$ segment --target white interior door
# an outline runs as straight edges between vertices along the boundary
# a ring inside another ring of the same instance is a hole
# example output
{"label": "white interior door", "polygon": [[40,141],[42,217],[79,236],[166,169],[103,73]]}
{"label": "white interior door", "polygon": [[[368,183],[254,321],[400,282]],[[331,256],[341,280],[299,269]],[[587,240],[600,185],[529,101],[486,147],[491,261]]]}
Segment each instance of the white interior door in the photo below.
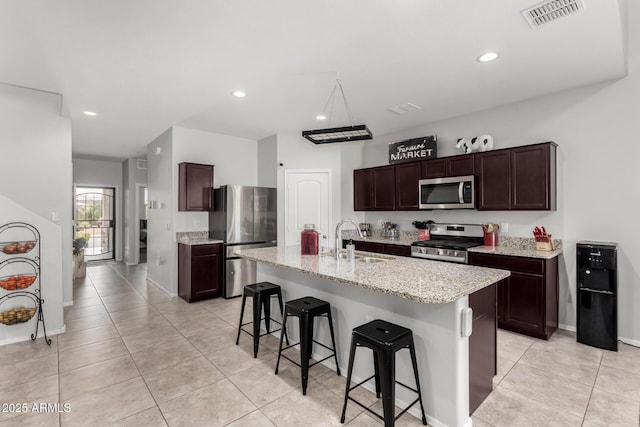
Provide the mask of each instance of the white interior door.
{"label": "white interior door", "polygon": [[310,223],[314,224],[320,235],[320,245],[322,245],[322,235],[326,235],[328,245],[330,236],[329,229],[331,208],[330,203],[330,170],[291,170],[285,172],[285,242],[287,246],[300,244],[300,236],[305,224]]}

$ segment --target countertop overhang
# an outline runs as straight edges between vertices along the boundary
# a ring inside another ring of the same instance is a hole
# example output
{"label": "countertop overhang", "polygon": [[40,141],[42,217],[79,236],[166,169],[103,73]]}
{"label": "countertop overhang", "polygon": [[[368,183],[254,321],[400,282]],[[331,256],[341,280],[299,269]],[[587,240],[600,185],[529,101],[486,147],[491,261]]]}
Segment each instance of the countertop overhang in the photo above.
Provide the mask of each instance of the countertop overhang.
{"label": "countertop overhang", "polygon": [[[382,256],[387,260],[379,262],[369,263],[356,260],[337,259],[333,256],[323,255],[301,255],[299,246],[280,246],[258,249],[246,249],[235,251],[236,255],[259,262],[300,272],[342,283],[415,301],[420,303],[439,304],[447,304],[497,282],[510,276],[510,271],[467,265],[404,257]],[[357,252],[373,258],[381,258],[380,254]]]}

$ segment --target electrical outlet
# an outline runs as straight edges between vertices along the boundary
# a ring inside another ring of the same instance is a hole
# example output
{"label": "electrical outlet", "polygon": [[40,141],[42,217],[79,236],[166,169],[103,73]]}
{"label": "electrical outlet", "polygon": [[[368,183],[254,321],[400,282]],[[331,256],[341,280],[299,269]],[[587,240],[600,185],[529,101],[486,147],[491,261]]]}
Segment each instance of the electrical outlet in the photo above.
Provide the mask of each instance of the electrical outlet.
{"label": "electrical outlet", "polygon": [[508,233],[509,231],[509,223],[505,223],[507,222],[503,223],[500,223],[500,231],[505,232],[503,233]]}

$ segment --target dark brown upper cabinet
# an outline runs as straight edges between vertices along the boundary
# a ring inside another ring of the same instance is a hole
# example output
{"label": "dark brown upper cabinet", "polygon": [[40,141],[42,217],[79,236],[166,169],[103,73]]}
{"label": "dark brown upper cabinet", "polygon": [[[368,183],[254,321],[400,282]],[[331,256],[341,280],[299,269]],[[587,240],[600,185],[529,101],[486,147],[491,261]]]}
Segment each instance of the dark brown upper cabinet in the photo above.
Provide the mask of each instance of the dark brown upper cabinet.
{"label": "dark brown upper cabinet", "polygon": [[556,189],[556,151],[557,145],[553,143],[545,143],[511,149],[511,163],[512,201],[511,210],[555,210],[557,202]]}
{"label": "dark brown upper cabinet", "polygon": [[477,153],[475,157],[477,196],[477,210],[555,210],[557,205],[556,184],[556,153],[557,145],[552,142],[543,143],[481,153]]}
{"label": "dark brown upper cabinet", "polygon": [[421,162],[421,178],[425,179],[430,178],[452,177],[456,176],[473,175],[475,170],[474,159],[474,154],[467,154],[465,155],[459,155],[424,161]]}
{"label": "dark brown upper cabinet", "polygon": [[189,163],[179,163],[179,211],[208,211],[213,210],[213,200],[214,166],[212,165]]}
{"label": "dark brown upper cabinet", "polygon": [[499,150],[486,152],[475,154],[476,186],[476,208],[479,210],[511,210],[511,193],[510,170],[511,157],[509,150]]}
{"label": "dark brown upper cabinet", "polygon": [[419,206],[418,182],[421,176],[421,164],[418,162],[408,163],[395,165],[395,181],[396,210],[417,210]]}
{"label": "dark brown upper cabinet", "polygon": [[388,211],[395,210],[395,170],[393,165],[387,166],[354,170],[354,210],[358,211],[369,210],[381,210]]}
{"label": "dark brown upper cabinet", "polygon": [[446,159],[446,164],[447,176],[455,176],[474,175],[475,169],[475,154],[464,154],[466,155],[461,155],[444,158]]}
{"label": "dark brown upper cabinet", "polygon": [[354,170],[354,211],[391,210],[410,211],[419,209],[418,181],[424,179],[471,175],[475,176],[477,210],[555,210],[557,205],[556,184],[556,144],[551,142],[463,155],[370,168]]}
{"label": "dark brown upper cabinet", "polygon": [[421,162],[421,168],[422,178],[440,178],[446,176],[446,161],[444,157],[439,159],[429,160]]}

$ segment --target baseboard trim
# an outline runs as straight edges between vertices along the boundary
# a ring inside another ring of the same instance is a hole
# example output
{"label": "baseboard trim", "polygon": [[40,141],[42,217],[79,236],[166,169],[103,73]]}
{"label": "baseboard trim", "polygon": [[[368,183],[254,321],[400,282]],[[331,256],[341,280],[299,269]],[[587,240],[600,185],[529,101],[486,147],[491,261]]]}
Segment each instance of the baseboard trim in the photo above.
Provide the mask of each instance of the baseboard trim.
{"label": "baseboard trim", "polygon": [[577,330],[575,326],[562,324],[558,324],[558,328],[564,330],[572,332],[577,332]]}
{"label": "baseboard trim", "polygon": [[631,340],[633,339],[619,337],[619,341],[623,342],[623,343],[637,347],[640,347],[640,341],[638,340]]}
{"label": "baseboard trim", "polygon": [[[640,340],[636,340],[628,338],[622,337],[618,337],[618,340],[623,343],[637,347],[640,347]],[[560,329],[572,332],[577,332],[577,328],[575,326],[569,325],[559,324],[558,327]]]}
{"label": "baseboard trim", "polygon": [[[21,337],[16,337],[3,340],[0,340],[0,346],[21,342],[27,341],[31,341],[31,336],[23,336]],[[62,334],[66,331],[66,325],[62,325],[64,327],[53,330],[48,331],[47,337],[50,338],[57,335]],[[39,333],[38,339],[44,337],[44,334]]]}
{"label": "baseboard trim", "polygon": [[157,288],[163,292],[168,296],[174,298],[172,297],[176,297],[179,295],[177,293],[173,294],[175,293],[170,292],[147,275],[147,276],[146,280]]}

